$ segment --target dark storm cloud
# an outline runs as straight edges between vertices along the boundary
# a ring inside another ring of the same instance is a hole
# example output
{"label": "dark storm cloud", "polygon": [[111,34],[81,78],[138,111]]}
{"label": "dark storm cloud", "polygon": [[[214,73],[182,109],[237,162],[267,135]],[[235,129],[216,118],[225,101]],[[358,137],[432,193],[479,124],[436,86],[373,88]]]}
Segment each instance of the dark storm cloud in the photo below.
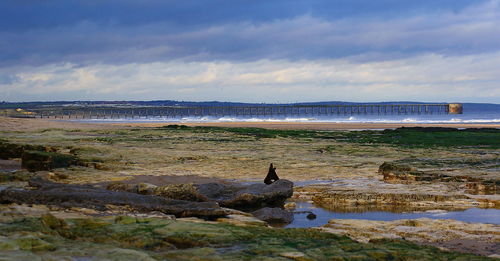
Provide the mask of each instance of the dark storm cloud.
{"label": "dark storm cloud", "polygon": [[222,24],[241,21],[264,22],[295,17],[306,13],[327,19],[336,19],[355,16],[381,16],[386,17],[403,16],[414,13],[433,12],[439,10],[444,10],[456,12],[472,4],[478,4],[485,1],[456,0],[414,1],[388,0],[371,1],[363,0],[325,0],[321,1],[299,0],[262,1],[244,0],[213,0],[209,1],[189,0],[172,1],[154,0],[55,0],[5,0],[0,3],[0,9],[3,10],[0,19],[0,29],[17,31],[73,25],[85,21],[92,21],[98,24],[106,24],[110,23],[127,26],[132,26],[162,22],[168,22],[176,25],[187,26]]}
{"label": "dark storm cloud", "polygon": [[166,61],[179,58],[198,61],[217,60],[242,61],[265,59],[322,59],[350,57],[354,56],[363,59],[385,59],[422,53],[461,54],[497,51],[500,42],[498,1],[468,1],[464,0],[418,1],[385,0],[379,1],[344,0],[328,1],[256,1],[218,0],[210,1],[108,0],[3,0],[0,5],[0,66],[27,65],[67,62],[79,64],[98,63],[121,64],[121,63]]}

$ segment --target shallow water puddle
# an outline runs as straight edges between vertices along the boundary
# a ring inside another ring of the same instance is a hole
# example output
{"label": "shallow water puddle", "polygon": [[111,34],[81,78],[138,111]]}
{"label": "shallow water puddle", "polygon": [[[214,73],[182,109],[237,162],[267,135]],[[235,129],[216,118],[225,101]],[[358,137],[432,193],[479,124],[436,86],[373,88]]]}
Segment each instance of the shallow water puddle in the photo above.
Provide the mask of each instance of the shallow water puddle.
{"label": "shallow water puddle", "polygon": [[[296,207],[294,211],[300,213],[294,213],[294,221],[284,227],[289,228],[297,228],[316,227],[326,225],[330,219],[361,219],[383,221],[390,221],[402,219],[415,219],[420,218],[443,219],[452,219],[465,222],[488,223],[500,225],[500,209],[492,209],[472,208],[462,211],[453,211],[435,210],[419,212],[396,213],[384,211],[371,211],[351,213],[330,211],[325,209],[314,206],[312,203],[304,202],[296,202]],[[307,215],[311,212],[315,214],[316,218],[312,220],[307,219]]]}

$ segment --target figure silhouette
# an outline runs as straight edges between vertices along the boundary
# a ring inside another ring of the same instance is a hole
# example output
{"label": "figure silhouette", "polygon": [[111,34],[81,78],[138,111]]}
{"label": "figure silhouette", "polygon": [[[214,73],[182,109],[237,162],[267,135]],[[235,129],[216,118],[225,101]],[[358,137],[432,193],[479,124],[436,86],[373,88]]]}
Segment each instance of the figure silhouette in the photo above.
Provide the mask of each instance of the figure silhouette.
{"label": "figure silhouette", "polygon": [[269,185],[278,180],[279,180],[279,178],[275,170],[276,170],[275,166],[274,168],[272,163],[271,162],[268,173],[264,180],[264,183]]}

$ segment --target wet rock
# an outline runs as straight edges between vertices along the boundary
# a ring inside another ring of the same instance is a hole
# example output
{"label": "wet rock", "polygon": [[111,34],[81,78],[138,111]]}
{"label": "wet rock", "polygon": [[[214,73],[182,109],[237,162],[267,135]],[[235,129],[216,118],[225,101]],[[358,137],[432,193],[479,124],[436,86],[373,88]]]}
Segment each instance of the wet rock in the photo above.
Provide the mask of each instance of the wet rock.
{"label": "wet rock", "polygon": [[312,220],[316,219],[318,217],[313,213],[309,213],[306,217],[307,219]]}
{"label": "wet rock", "polygon": [[385,205],[391,208],[401,208],[406,206],[410,207],[451,206],[473,206],[478,203],[468,198],[467,196],[463,195],[416,194],[408,193],[384,193],[368,192],[325,192],[321,194],[313,196],[312,200],[317,204],[323,207],[334,206],[362,206],[377,205],[381,206]]}
{"label": "wet rock", "polygon": [[410,219],[391,221],[356,220],[352,219],[333,219],[320,230],[331,232],[337,234],[347,235],[352,238],[361,242],[376,242],[385,238],[398,238],[420,243],[457,251],[488,255],[494,254],[496,249],[500,246],[500,226],[491,224],[473,223],[464,222],[453,220],[420,218],[418,219]]}
{"label": "wet rock", "polygon": [[38,178],[33,178],[30,182],[30,186],[34,187],[39,189],[31,190],[8,188],[0,191],[0,202],[6,203],[29,204],[41,204],[58,206],[66,208],[77,207],[89,208],[101,210],[113,209],[113,205],[121,208],[125,208],[130,211],[147,212],[156,211],[181,217],[191,216],[202,217],[218,217],[226,215],[226,211],[220,208],[218,204],[214,202],[193,202],[181,200],[174,200],[152,195],[142,195],[134,193],[124,192],[119,192],[102,189],[86,185],[74,185],[54,183]]}
{"label": "wet rock", "polygon": [[293,182],[283,179],[281,179],[269,185],[263,184],[254,184],[248,185],[215,183],[197,184],[174,184],[155,187],[154,185],[128,184],[119,182],[107,184],[107,189],[115,191],[124,191],[149,195],[156,195],[171,199],[175,199],[202,202],[217,202],[220,206],[239,209],[246,209],[282,205],[286,199],[290,198],[293,194]]}
{"label": "wet rock", "polygon": [[[454,182],[465,183],[469,193],[478,194],[496,194],[500,185],[500,180],[496,179],[488,179],[480,176],[456,175],[448,175],[443,173],[439,169],[422,171],[415,168],[407,164],[395,162],[384,162],[379,168],[378,173],[382,174],[384,181],[391,182]],[[426,164],[441,164],[450,165],[457,164],[457,160],[444,160],[440,161],[420,160],[422,162],[415,162],[427,168]],[[482,161],[475,161],[463,162],[462,164],[467,165],[480,164]],[[487,159],[489,160],[484,160],[486,163],[497,162],[493,164],[498,164],[498,160]]]}
{"label": "wet rock", "polygon": [[68,167],[71,165],[75,165],[78,161],[76,157],[72,155],[69,155],[53,152],[37,151],[30,150],[22,152],[22,167],[32,172],[39,171],[47,170],[51,170],[55,168]]}
{"label": "wet rock", "polygon": [[246,186],[216,186],[218,188],[215,193],[209,189],[215,186],[208,184],[198,184],[199,192],[210,200],[216,201],[222,206],[232,208],[244,208],[268,206],[282,205],[286,199],[290,198],[293,194],[293,182],[284,179],[280,179],[269,185],[263,184],[254,184]]}
{"label": "wet rock", "polygon": [[402,183],[388,183],[383,181],[370,179],[347,179],[329,184],[324,184],[299,187],[295,190],[293,200],[313,201],[316,206],[340,212],[354,212],[377,211],[401,212],[420,211],[432,209],[461,210],[473,207],[495,207],[500,206],[500,195],[475,195],[465,194],[463,190],[447,182],[431,183],[422,184],[418,183],[400,184]]}
{"label": "wet rock", "polygon": [[269,223],[291,223],[293,220],[293,214],[290,212],[280,208],[272,208],[266,207],[253,212],[252,213],[253,215],[259,219],[265,221]]}

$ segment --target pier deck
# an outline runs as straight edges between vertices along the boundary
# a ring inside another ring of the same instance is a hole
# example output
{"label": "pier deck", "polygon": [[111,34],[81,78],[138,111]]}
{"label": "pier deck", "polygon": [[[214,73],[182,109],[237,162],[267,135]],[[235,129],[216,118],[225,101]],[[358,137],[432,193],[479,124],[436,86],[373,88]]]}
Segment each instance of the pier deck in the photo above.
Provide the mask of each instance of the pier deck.
{"label": "pier deck", "polygon": [[351,105],[274,105],[232,106],[166,106],[132,107],[107,106],[97,107],[90,106],[78,107],[50,107],[33,109],[37,117],[44,118],[75,118],[86,119],[139,118],[164,117],[168,118],[191,117],[207,117],[211,116],[218,117],[288,117],[299,116],[303,117],[316,116],[350,115],[373,114],[384,115],[411,114],[462,114],[462,104],[453,103],[455,104],[373,104]]}

